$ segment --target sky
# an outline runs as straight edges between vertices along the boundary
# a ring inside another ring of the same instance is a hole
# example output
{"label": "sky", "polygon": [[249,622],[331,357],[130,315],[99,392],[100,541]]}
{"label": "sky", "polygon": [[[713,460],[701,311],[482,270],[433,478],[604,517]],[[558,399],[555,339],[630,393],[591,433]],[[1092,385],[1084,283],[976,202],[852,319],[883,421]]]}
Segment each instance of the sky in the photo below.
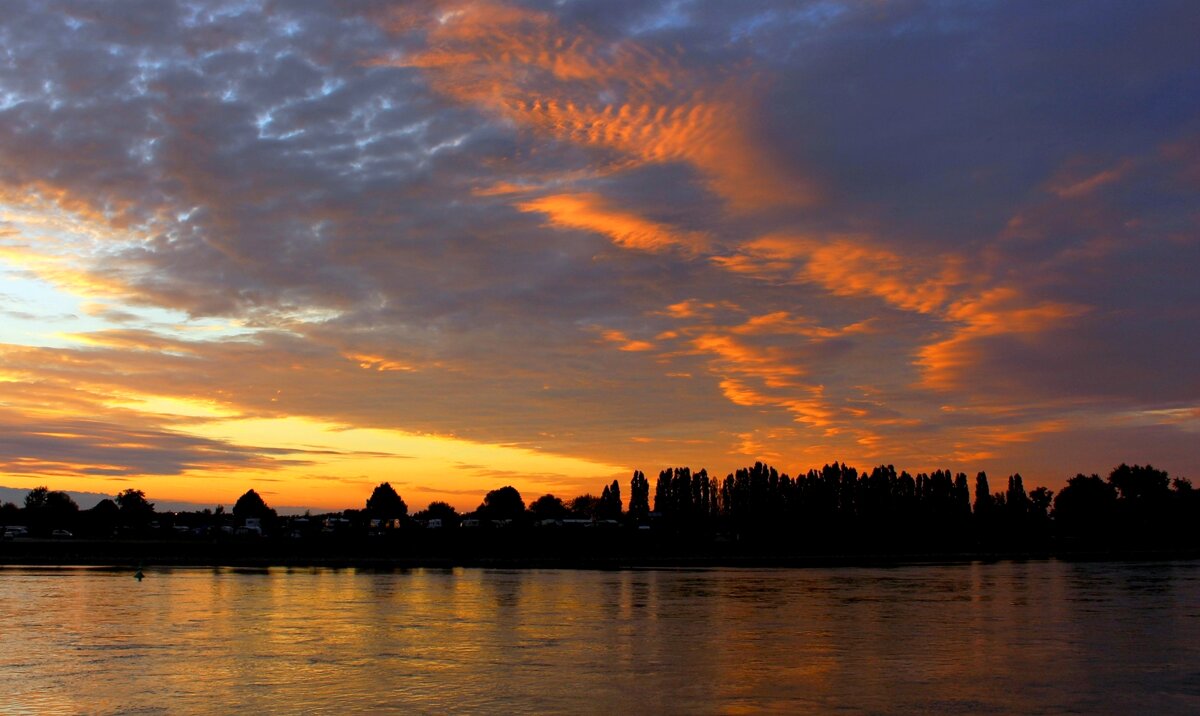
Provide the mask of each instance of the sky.
{"label": "sky", "polygon": [[719,476],[761,460],[793,475],[827,463],[1024,476],[1026,484],[1059,488],[1068,477],[1146,461],[1177,476],[1200,477],[1200,6],[1191,0],[1038,2],[571,0],[365,0],[261,2],[7,0],[0,28],[0,485],[106,494],[141,488],[153,500],[229,505],[251,487],[277,507],[359,508],[375,485],[389,480],[414,511],[437,499],[470,510],[487,490],[511,483],[526,497],[596,493],[608,482],[683,464]]}

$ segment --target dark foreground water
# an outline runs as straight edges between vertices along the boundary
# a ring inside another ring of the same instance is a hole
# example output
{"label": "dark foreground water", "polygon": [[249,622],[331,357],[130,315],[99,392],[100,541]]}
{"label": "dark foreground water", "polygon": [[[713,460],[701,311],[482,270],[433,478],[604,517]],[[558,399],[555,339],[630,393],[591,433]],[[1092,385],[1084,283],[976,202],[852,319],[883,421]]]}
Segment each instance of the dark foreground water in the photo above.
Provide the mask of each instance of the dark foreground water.
{"label": "dark foreground water", "polygon": [[0,568],[0,713],[249,713],[444,712],[731,713],[1200,713],[1200,563],[1089,563],[1033,562],[884,568],[593,572],[565,571],[420,570],[382,573],[347,570],[150,569],[139,584],[127,570]]}

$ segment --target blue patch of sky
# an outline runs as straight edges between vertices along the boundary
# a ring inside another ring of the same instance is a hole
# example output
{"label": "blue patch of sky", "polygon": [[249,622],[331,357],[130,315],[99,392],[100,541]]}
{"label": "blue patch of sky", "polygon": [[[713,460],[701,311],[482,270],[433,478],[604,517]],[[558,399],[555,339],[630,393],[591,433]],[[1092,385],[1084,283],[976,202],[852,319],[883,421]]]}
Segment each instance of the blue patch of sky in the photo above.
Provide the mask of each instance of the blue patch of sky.
{"label": "blue patch of sky", "polygon": [[690,17],[686,8],[691,4],[689,0],[674,0],[664,5],[661,10],[643,19],[629,30],[631,35],[638,35],[651,33],[664,30],[686,27],[690,24]]}
{"label": "blue patch of sky", "polygon": [[150,330],[160,335],[187,340],[215,340],[250,334],[253,330],[219,319],[204,318],[194,319],[181,312],[152,306],[132,306],[124,303],[99,301],[69,293],[19,267],[0,262],[0,343],[41,347],[78,347],[79,343],[71,339],[69,335],[122,328]]}
{"label": "blue patch of sky", "polygon": [[[129,244],[112,237],[100,237],[84,224],[76,225],[70,217],[52,212],[40,218],[21,209],[7,216],[0,228],[6,228],[20,251],[31,250],[41,255],[30,264],[18,258],[0,258],[0,343],[45,347],[66,347],[78,344],[69,335],[120,328],[149,330],[161,335],[188,340],[212,340],[247,334],[252,330],[221,319],[188,317],[183,311],[128,302],[121,296],[96,295],[94,288],[83,292],[76,292],[57,283],[52,276],[39,273],[41,267],[85,271],[89,259],[118,253]],[[179,218],[185,221],[189,211]]]}
{"label": "blue patch of sky", "polygon": [[801,8],[785,11],[774,9],[751,15],[743,20],[730,25],[730,39],[734,41],[743,40],[756,34],[763,28],[778,25],[798,25],[809,28],[822,28],[839,19],[848,12],[844,2],[836,1],[827,1],[808,4]]}
{"label": "blue patch of sky", "polygon": [[79,299],[59,291],[49,284],[29,275],[26,271],[0,263],[0,343],[36,346],[64,346],[68,342],[54,334],[61,332],[75,332],[103,328],[101,323],[83,313]]}

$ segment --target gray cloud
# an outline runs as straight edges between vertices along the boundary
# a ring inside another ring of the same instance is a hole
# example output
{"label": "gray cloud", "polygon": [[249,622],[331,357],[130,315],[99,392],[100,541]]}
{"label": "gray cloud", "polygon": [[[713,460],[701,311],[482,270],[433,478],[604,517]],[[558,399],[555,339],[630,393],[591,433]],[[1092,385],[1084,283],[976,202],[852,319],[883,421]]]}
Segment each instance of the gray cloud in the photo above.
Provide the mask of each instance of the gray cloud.
{"label": "gray cloud", "polygon": [[[816,200],[738,209],[714,161],[696,156],[697,146],[732,139],[712,131],[655,161],[618,142],[589,141],[452,90],[475,77],[410,62],[442,46],[427,17],[434,3],[8,3],[0,40],[0,197],[33,191],[109,226],[114,238],[84,259],[95,273],[123,283],[126,302],[237,320],[260,332],[254,338],[133,353],[127,343],[79,352],[75,365],[46,365],[40,355],[9,353],[4,360],[66,384],[82,380],[194,395],[224,394],[243,411],[318,416],[360,424],[445,433],[610,459],[635,437],[703,437],[708,446],[636,448],[631,457],[728,461],[738,435],[787,427],[799,430],[776,447],[788,456],[809,445],[873,456],[867,438],[885,435],[894,447],[911,428],[949,445],[960,428],[997,429],[992,417],[941,410],[1005,403],[1029,406],[1025,424],[1062,419],[1083,403],[1100,413],[1197,403],[1200,390],[1186,357],[1196,352],[1196,156],[1180,149],[1200,135],[1200,16],[1191,3],[862,4],[821,2],[661,3],[579,1],[524,3],[530,45],[560,36],[585,38],[592,70],[631,47],[629,66],[723,98],[731,86],[746,92],[727,108],[746,147],[765,147],[762,184],[814,185]],[[943,261],[963,275],[936,310],[916,313],[874,292],[794,277],[805,259],[789,258],[788,273],[732,273],[709,259],[741,255],[754,240],[773,235],[853,239],[904,259],[906,280],[939,282]],[[791,332],[737,339],[798,373],[773,401],[737,404],[720,385],[740,372],[694,343],[701,333],[724,335],[751,318],[780,312],[832,329],[874,319],[870,330],[826,340]],[[599,231],[519,208],[527,198],[582,193],[602,197],[614,211],[709,239],[708,251],[693,257],[624,248]],[[1051,328],[963,333],[970,356],[951,387],[922,388],[921,349],[971,329],[954,310],[1000,288],[1014,293],[1002,321],[1019,322],[1019,311],[1048,305],[1081,307]],[[597,80],[544,79],[532,59],[500,96],[530,103],[581,97],[603,84],[596,106],[636,94],[637,81],[612,71]],[[117,471],[171,473],[192,464],[191,451],[226,451],[155,433],[163,452],[108,454]],[[830,424],[798,427],[782,401],[817,387]],[[685,300],[738,307],[726,315],[684,319],[665,310]],[[612,328],[653,348],[622,352],[601,337]],[[93,457],[110,428],[87,425],[96,442],[73,458]],[[1174,427],[1164,427],[1166,452],[1182,455]],[[18,452],[41,451],[26,434]],[[378,370],[387,360],[416,370]]]}
{"label": "gray cloud", "polygon": [[41,419],[35,427],[24,426],[28,418],[6,412],[0,418],[4,424],[4,433],[0,441],[0,449],[6,457],[0,464],[0,469],[9,474],[30,475],[47,474],[71,474],[77,470],[86,475],[117,478],[146,475],[177,475],[187,470],[236,466],[241,467],[281,467],[305,463],[292,459],[271,458],[278,450],[229,444],[214,440],[207,440],[161,428],[157,429],[98,419]]}

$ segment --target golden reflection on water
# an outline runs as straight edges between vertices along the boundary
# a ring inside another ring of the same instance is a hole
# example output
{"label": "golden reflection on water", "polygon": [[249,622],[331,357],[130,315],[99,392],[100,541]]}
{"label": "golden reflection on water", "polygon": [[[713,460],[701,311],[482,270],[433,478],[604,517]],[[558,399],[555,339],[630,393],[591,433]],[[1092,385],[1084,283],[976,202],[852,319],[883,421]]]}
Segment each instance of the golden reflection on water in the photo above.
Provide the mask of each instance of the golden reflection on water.
{"label": "golden reflection on water", "polygon": [[878,569],[590,571],[428,570],[384,572],[314,569],[150,569],[140,584],[125,570],[0,568],[0,713],[209,713],[237,711],[283,713],[409,712],[824,713],[831,711],[894,713],[1200,712],[1200,566],[1192,562],[1149,565],[1034,562]]}

